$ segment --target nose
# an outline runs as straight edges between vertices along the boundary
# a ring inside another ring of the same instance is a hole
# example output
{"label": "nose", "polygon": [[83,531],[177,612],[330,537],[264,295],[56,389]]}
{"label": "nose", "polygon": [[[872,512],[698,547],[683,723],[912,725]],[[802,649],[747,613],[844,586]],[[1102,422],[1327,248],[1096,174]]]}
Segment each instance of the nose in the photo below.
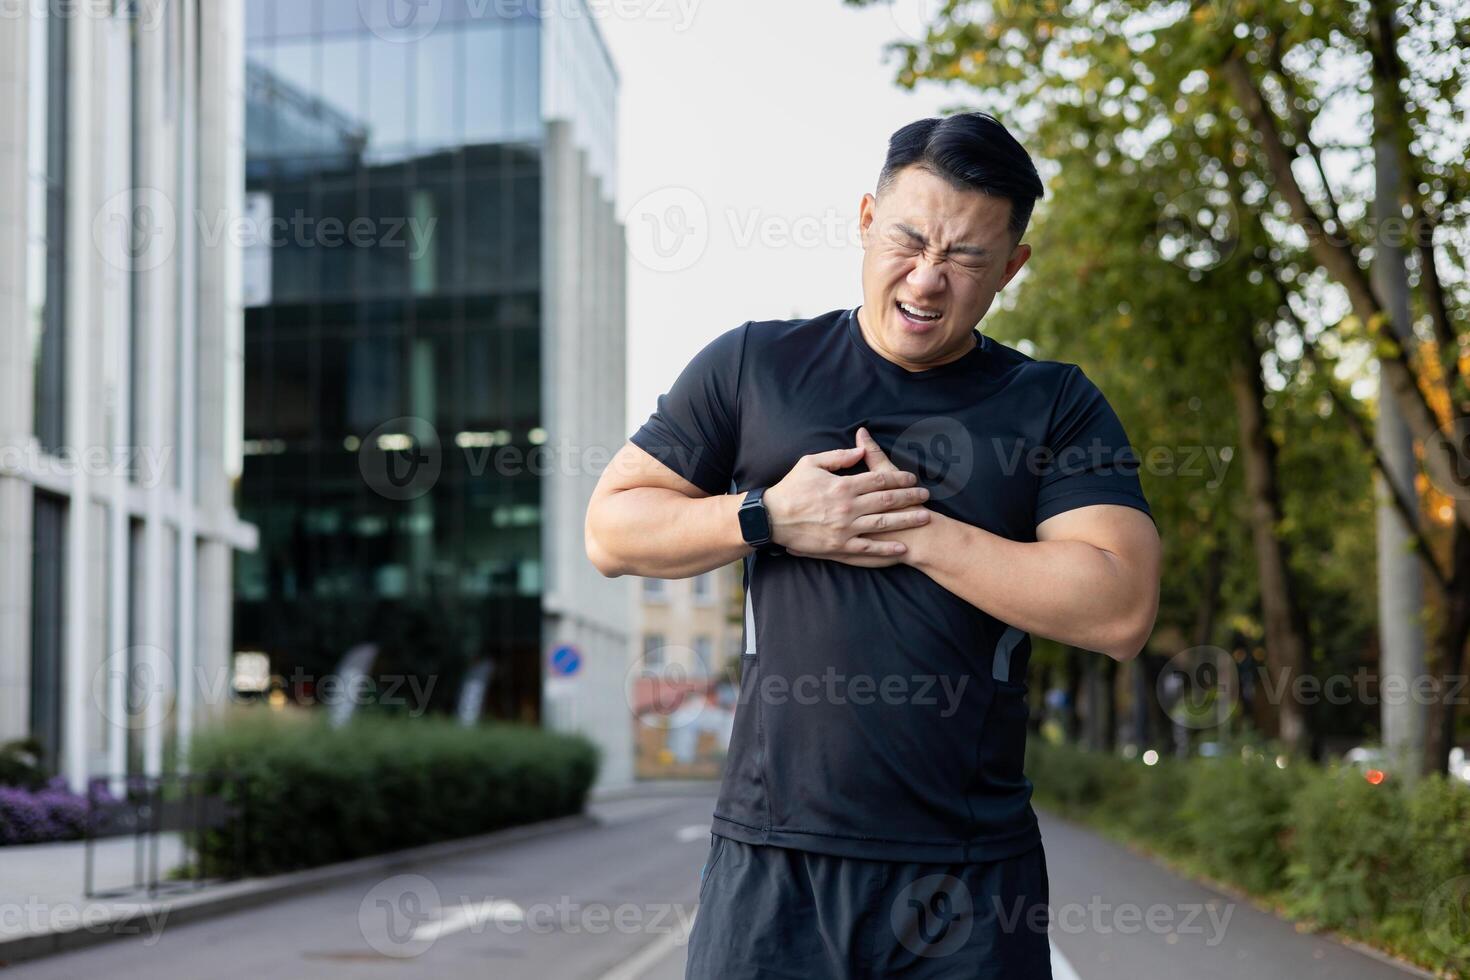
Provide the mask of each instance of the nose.
{"label": "nose", "polygon": [[934,262],[926,256],[920,256],[906,278],[907,283],[918,296],[941,293],[945,286],[945,276],[940,263]]}

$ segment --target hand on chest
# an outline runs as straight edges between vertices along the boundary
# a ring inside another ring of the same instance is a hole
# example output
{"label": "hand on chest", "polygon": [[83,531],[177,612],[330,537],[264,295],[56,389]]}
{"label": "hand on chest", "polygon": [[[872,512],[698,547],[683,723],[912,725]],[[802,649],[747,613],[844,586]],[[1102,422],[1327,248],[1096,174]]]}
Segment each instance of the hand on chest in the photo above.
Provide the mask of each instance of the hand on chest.
{"label": "hand on chest", "polygon": [[[1039,446],[1023,427],[974,405],[956,412],[908,411],[864,414],[854,406],[808,406],[802,413],[788,411],[757,426],[743,426],[736,476],[739,488],[771,485],[784,477],[802,456],[855,445],[857,428],[866,426],[893,464],[917,475],[920,485],[930,490],[930,507],[972,524],[1010,535],[1031,533],[1038,478]],[[846,476],[866,470],[865,464],[839,473]]]}

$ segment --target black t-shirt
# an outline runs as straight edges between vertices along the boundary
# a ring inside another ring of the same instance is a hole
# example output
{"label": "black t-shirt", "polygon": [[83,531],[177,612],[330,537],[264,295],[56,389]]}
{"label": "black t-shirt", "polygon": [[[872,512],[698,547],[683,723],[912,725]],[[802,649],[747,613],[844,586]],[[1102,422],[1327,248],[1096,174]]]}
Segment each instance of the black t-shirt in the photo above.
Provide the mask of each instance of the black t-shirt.
{"label": "black t-shirt", "polygon": [[[739,708],[712,829],[737,840],[853,857],[911,861],[990,860],[1023,852],[1040,838],[1022,769],[1028,712],[1025,696],[1030,637],[975,607],[907,565],[868,570],[834,561],[762,553],[746,560],[747,606]],[[1137,476],[1138,460],[1114,411],[1076,365],[1036,360],[978,333],[976,346],[958,360],[913,373],[878,355],[863,338],[854,309],[801,320],[747,323],[711,341],[691,362],[631,441],[710,494],[741,492],[778,483],[802,455],[854,446],[857,427],[865,425],[896,466],[916,473],[931,492],[929,508],[1009,539],[1034,542],[1036,525],[1067,510],[1094,504],[1123,504],[1149,513]]]}

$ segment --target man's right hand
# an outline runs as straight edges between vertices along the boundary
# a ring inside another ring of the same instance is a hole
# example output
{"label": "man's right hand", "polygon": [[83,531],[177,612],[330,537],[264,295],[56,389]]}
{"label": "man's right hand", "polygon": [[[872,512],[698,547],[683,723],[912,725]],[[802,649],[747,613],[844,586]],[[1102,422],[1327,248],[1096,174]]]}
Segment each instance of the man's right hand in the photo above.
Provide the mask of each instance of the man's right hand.
{"label": "man's right hand", "polygon": [[876,540],[862,535],[916,527],[927,523],[931,513],[921,505],[928,499],[929,490],[916,486],[917,476],[895,468],[841,477],[836,473],[863,460],[866,450],[860,446],[803,456],[783,479],[766,490],[763,499],[772,525],[772,541],[795,555],[823,558],[841,556],[891,557],[903,554],[905,547],[901,542]]}

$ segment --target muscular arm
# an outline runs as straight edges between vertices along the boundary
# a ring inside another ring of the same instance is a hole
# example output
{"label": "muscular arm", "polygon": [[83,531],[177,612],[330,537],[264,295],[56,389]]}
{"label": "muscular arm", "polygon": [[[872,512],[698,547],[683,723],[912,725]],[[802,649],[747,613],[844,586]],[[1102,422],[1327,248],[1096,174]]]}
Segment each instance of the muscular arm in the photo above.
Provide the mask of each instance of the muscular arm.
{"label": "muscular arm", "polygon": [[1160,547],[1155,525],[1144,512],[1122,505],[1098,504],[1060,514],[1038,525],[1036,542],[1016,542],[937,513],[927,525],[895,535],[910,545],[904,560],[953,593],[1011,626],[1074,646],[1100,652],[1121,661],[1131,659],[1141,650],[1153,628],[1158,606]]}
{"label": "muscular arm", "polygon": [[737,515],[741,495],[709,495],[637,446],[628,442],[619,451],[601,477],[589,503],[584,528],[584,540],[588,557],[604,576],[632,574],[660,578],[687,578],[717,568],[746,555],[751,550],[741,538]]}
{"label": "muscular arm", "polygon": [[[905,542],[910,547],[900,560],[920,570],[949,591],[1005,623],[1022,630],[1122,660],[1136,657],[1151,633],[1158,610],[1161,546],[1155,524],[1144,512],[1124,505],[1096,504],[1059,514],[1037,525],[1035,542],[1017,542],[935,512],[926,525],[879,536]],[[858,432],[871,469],[896,468],[864,429]]]}
{"label": "muscular arm", "polygon": [[[583,534],[588,557],[603,574],[671,578],[689,577],[729,563],[751,552],[740,534],[738,510],[745,494],[710,495],[631,442],[620,450],[600,479],[588,507]],[[873,531],[911,528],[927,522],[931,514],[920,505],[928,498],[928,490],[916,486],[916,477],[891,467],[884,471],[842,476],[835,474],[863,459],[864,449],[855,447],[804,455],[783,479],[769,488],[764,496],[774,542],[799,553],[820,557],[844,556],[891,563],[906,551],[905,543],[865,537]]]}

